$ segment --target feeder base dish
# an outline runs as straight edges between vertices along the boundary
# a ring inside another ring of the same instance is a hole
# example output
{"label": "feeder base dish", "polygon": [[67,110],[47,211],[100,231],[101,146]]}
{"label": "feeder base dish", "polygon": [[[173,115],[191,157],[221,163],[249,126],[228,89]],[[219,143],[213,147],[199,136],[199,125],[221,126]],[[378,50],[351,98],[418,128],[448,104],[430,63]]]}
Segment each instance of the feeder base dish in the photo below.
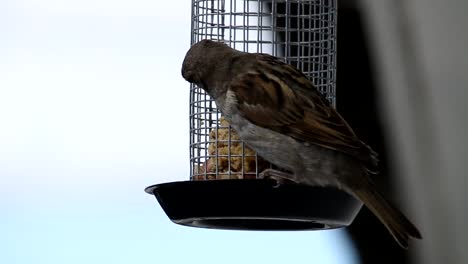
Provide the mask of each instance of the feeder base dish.
{"label": "feeder base dish", "polygon": [[218,229],[245,230],[316,230],[329,229],[347,226],[352,222],[362,206],[362,203],[346,193],[334,188],[315,187],[296,184],[286,184],[276,187],[276,181],[264,179],[254,180],[217,180],[173,182],[154,185],[145,188],[146,192],[154,195],[167,215],[174,223],[187,226]]}

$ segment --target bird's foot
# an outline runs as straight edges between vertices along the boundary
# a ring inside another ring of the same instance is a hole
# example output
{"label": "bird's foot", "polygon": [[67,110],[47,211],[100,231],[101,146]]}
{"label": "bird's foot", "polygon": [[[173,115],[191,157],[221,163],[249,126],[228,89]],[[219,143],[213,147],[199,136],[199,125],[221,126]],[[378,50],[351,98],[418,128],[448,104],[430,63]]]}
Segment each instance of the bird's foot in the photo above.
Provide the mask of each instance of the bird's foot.
{"label": "bird's foot", "polygon": [[273,169],[266,169],[259,174],[259,178],[262,179],[271,179],[276,181],[276,186],[275,184],[274,188],[277,188],[287,182],[293,182],[297,183],[293,174]]}

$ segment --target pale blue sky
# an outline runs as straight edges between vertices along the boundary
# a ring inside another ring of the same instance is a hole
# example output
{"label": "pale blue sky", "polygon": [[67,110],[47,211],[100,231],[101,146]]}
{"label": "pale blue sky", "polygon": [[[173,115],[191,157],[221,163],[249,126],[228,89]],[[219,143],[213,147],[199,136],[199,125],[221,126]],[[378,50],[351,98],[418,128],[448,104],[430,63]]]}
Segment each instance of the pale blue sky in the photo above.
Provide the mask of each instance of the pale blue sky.
{"label": "pale blue sky", "polygon": [[156,183],[188,179],[188,85],[180,76],[181,63],[190,41],[190,1],[160,1],[138,0],[126,1],[92,0],[71,1],[61,0],[0,0],[0,264],[109,263],[261,263],[304,263],[339,264],[356,263],[353,250],[341,230],[317,232],[248,232],[208,230],[183,227],[171,223],[153,197],[143,192],[144,187]]}

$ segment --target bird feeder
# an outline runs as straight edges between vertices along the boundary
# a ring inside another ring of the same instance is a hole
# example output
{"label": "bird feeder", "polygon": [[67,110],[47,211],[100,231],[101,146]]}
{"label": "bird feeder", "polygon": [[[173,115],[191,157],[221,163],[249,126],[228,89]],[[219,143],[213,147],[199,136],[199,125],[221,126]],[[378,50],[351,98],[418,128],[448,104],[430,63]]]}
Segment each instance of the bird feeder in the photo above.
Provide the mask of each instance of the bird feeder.
{"label": "bird feeder", "polygon": [[[242,142],[237,134],[216,108],[215,102],[199,87],[191,84],[190,91],[190,181],[166,183],[151,186],[145,189],[147,193],[154,194],[169,218],[175,223],[189,226],[225,229],[250,230],[308,230],[333,228],[350,225],[363,204],[344,192],[331,188],[306,186],[297,184],[286,184],[277,186],[275,181],[257,178],[260,172],[273,166]],[[326,97],[335,106],[336,62],[336,28],[337,9],[336,0],[192,0],[191,31],[191,44],[206,39],[221,41],[238,50],[271,54],[300,69]]]}

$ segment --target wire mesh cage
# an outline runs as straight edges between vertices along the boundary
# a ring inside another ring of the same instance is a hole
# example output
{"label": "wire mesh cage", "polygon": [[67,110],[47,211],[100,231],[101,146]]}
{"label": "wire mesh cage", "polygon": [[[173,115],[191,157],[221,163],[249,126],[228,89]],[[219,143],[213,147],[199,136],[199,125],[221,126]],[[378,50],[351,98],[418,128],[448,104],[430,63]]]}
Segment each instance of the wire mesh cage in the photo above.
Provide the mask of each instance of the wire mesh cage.
{"label": "wire mesh cage", "polygon": [[[192,19],[191,40],[192,44],[204,39],[219,40],[238,50],[249,52],[267,53],[278,57],[301,70],[315,85],[318,90],[323,93],[330,102],[335,105],[336,40],[336,23],[337,13],[336,0],[192,0]],[[190,95],[190,156],[191,180],[228,179],[255,179],[261,171],[271,166],[240,140],[237,134],[222,117],[213,100],[199,87],[191,84]]]}

